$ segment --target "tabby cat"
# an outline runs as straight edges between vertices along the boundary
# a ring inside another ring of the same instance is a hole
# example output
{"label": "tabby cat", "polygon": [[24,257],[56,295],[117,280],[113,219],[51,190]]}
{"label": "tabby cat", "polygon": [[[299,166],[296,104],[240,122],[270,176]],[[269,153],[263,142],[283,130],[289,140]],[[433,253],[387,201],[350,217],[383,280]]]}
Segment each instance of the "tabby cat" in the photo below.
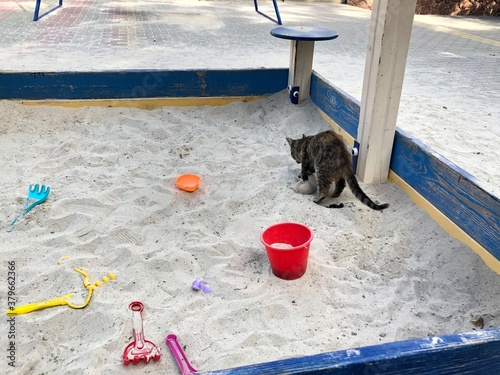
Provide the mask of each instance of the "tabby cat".
{"label": "tabby cat", "polygon": [[[316,203],[319,203],[329,195],[331,184],[335,182],[335,189],[331,197],[338,197],[345,187],[346,181],[355,196],[363,203],[375,210],[382,210],[388,207],[390,204],[376,204],[364,193],[360,187],[352,170],[352,163],[351,156],[341,137],[336,133],[332,131],[325,131],[312,136],[304,136],[300,139],[295,139],[286,138],[290,146],[291,155],[296,162],[301,164],[301,173],[299,177],[304,181],[308,181],[310,175],[316,173],[317,187],[318,195],[312,200]],[[331,204],[328,208],[338,208],[343,207],[343,204]]]}

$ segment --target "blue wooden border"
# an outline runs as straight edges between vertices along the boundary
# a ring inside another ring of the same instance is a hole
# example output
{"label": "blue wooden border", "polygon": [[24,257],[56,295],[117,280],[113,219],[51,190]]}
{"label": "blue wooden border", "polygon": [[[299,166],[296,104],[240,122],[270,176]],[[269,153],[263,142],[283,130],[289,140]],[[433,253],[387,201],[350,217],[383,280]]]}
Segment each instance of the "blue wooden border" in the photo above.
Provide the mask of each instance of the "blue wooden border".
{"label": "blue wooden border", "polygon": [[93,72],[48,72],[42,73],[14,72],[0,73],[0,99],[47,100],[45,99],[65,100],[146,98],[161,97],[173,98],[202,97],[260,96],[279,92],[287,87],[288,77],[288,69],[253,69],[251,70],[188,70],[184,71],[152,70],[105,71]]}
{"label": "blue wooden border", "polygon": [[[500,200],[480,187],[475,178],[454,164],[402,130],[397,127],[391,159],[390,169],[394,172],[460,228],[500,261]],[[320,76],[313,72],[311,91],[311,97],[314,103],[340,126],[356,139],[360,108],[360,102],[330,84]]]}
{"label": "blue wooden border", "polygon": [[393,171],[429,201],[459,227],[475,240],[497,259],[500,260],[500,200],[483,189],[478,185],[475,178],[399,128],[396,133],[390,167]]}
{"label": "blue wooden border", "polygon": [[471,375],[500,374],[500,328],[496,328],[473,332],[424,338],[345,350],[246,366],[223,370],[203,372],[199,375],[279,375],[374,375],[378,374],[389,375],[421,375],[430,374],[439,375],[466,374]]}
{"label": "blue wooden border", "polygon": [[314,71],[311,80],[311,99],[322,111],[338,124],[355,139],[357,138],[358,125],[360,114],[360,103],[356,99],[332,84]]}

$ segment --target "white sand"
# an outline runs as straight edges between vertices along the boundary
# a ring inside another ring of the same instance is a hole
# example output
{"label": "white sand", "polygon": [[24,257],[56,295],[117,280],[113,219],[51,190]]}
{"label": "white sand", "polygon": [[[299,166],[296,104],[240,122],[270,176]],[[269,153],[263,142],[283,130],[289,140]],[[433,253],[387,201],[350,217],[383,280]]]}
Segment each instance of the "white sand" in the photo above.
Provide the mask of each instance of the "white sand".
{"label": "white sand", "polygon": [[[16,369],[8,369],[4,356],[0,366],[15,374],[118,374],[129,373],[180,374],[164,340],[168,332],[177,334],[194,368],[205,371],[392,341],[475,329],[471,321],[482,316],[486,327],[500,326],[498,275],[485,266],[479,256],[447,234],[393,184],[362,186],[378,202],[389,202],[391,206],[382,213],[368,209],[346,191],[338,199],[346,205],[343,209],[327,209],[313,204],[310,197],[292,192],[300,166],[291,159],[285,138],[315,133],[329,128],[312,105],[290,106],[285,92],[251,103],[236,103],[222,107],[166,108],[149,111],[135,109],[30,107],[0,101],[0,154],[2,177],[0,221],[5,228],[24,203],[29,183],[45,183],[53,188],[49,199],[15,224],[15,231],[8,233],[2,228],[0,251],[4,277],[0,289],[5,296],[8,260],[16,263],[16,294],[19,305],[63,296],[73,291],[78,292],[72,301],[81,304],[85,289],[73,267],[84,267],[96,279],[113,271],[118,279],[97,288],[88,307],[78,311],[62,305],[16,317]],[[307,273],[300,280],[284,281],[273,276],[259,236],[268,225],[283,221],[306,223],[314,232]],[[132,320],[127,305],[133,301],[143,301],[145,338],[157,344],[164,355],[160,362],[129,366],[125,372],[121,358],[125,346],[132,341]],[[202,177],[200,188],[191,194],[178,189],[174,183],[178,174],[195,173]],[[213,292],[207,295],[190,289],[195,277],[205,280]],[[7,347],[7,326],[1,324],[2,349]],[[61,256],[71,257],[57,265]]]}
{"label": "white sand", "polygon": [[[65,2],[63,7],[37,22],[32,22],[33,2],[24,1],[0,1],[0,14],[24,11],[0,44],[0,71],[51,72],[61,70],[89,71],[140,69],[201,69],[286,68],[289,64],[289,42],[269,35],[276,23],[256,13],[253,4],[247,0],[202,1],[194,0],[166,0],[147,2],[139,0],[118,1],[100,0],[76,0]],[[500,41],[500,25],[495,18],[416,16],[411,41],[397,125],[474,176],[483,188],[496,196],[500,196],[500,148],[494,146],[500,143],[500,54],[498,48]],[[371,12],[356,7],[339,4],[295,1],[278,2],[285,26],[311,26],[331,28],[339,32],[339,39],[316,43],[313,69],[360,101],[361,97]],[[261,1],[260,10],[271,17],[275,16],[271,1]],[[118,34],[123,38],[118,45],[105,36]],[[482,36],[483,42],[474,41],[474,36]],[[14,43],[11,38],[13,31],[17,35]],[[48,11],[50,3],[41,3]]]}

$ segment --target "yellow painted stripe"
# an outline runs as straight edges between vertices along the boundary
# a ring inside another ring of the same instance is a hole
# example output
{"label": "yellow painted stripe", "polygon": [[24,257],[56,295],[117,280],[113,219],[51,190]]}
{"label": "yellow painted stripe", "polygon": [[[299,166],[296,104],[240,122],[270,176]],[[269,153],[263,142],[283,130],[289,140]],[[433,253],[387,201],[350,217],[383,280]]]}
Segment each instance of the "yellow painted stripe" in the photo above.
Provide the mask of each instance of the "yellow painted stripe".
{"label": "yellow painted stripe", "polygon": [[391,170],[389,173],[389,181],[396,184],[404,190],[416,205],[423,209],[447,232],[454,237],[468,246],[480,256],[486,265],[498,274],[500,274],[500,260],[496,259],[493,255],[471,237],[440,211],[395,173]]}
{"label": "yellow painted stripe", "polygon": [[32,106],[59,106],[63,107],[76,108],[92,106],[107,107],[131,107],[150,110],[151,109],[169,106],[201,106],[205,105],[210,106],[220,106],[236,102],[251,102],[262,98],[262,96],[244,96],[239,97],[213,97],[201,98],[197,97],[187,98],[162,98],[140,99],[127,99],[105,100],[68,100],[18,101],[22,104]]}
{"label": "yellow painted stripe", "polygon": [[459,31],[449,28],[437,25],[430,24],[420,21],[414,20],[414,24],[423,27],[431,29],[436,31],[443,32],[457,36],[463,38],[495,46],[500,47],[500,41],[479,36]]}

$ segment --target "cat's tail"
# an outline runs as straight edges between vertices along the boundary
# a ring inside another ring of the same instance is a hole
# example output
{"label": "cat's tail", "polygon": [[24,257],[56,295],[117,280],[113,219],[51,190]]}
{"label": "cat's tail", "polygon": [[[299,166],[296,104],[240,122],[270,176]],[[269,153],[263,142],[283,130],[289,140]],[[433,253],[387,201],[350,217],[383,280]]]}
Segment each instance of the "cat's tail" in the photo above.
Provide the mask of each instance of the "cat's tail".
{"label": "cat's tail", "polygon": [[355,196],[357,198],[363,203],[369,207],[375,210],[379,211],[389,207],[389,203],[381,204],[377,204],[370,199],[363,191],[359,185],[355,176],[352,170],[346,177],[346,180],[352,192]]}

